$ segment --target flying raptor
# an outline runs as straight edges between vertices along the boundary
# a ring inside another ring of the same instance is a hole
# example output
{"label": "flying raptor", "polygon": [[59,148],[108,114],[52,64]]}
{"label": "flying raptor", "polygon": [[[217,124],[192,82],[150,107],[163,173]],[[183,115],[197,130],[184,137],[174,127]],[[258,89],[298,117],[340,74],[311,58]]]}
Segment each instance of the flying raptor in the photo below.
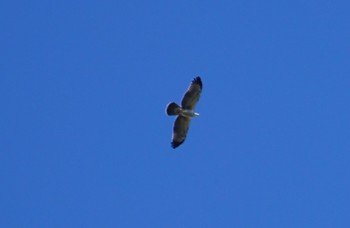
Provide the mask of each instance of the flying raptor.
{"label": "flying raptor", "polygon": [[192,117],[196,117],[200,115],[194,111],[195,106],[198,101],[201,94],[202,88],[202,83],[201,78],[197,75],[192,81],[188,89],[184,95],[181,102],[181,106],[180,106],[174,102],[169,103],[166,108],[167,115],[172,116],[176,115],[177,117],[174,123],[173,129],[172,140],[171,145],[174,149],[183,143],[186,137],[189,128],[189,124]]}

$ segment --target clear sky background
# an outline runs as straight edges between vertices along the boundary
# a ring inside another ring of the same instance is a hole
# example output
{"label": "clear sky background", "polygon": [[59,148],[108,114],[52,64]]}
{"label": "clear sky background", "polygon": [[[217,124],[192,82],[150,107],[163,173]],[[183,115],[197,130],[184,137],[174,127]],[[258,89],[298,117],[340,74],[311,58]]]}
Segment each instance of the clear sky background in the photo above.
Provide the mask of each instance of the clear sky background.
{"label": "clear sky background", "polygon": [[[51,227],[268,227],[350,227],[350,15],[350,2],[329,0],[257,1],[139,1],[125,0],[85,1],[79,0],[47,1],[15,1],[3,1],[0,5],[0,59],[0,183],[0,227]],[[174,151],[170,146],[173,118],[165,115],[165,105],[171,101],[179,102],[192,79],[199,74],[203,81],[203,92],[196,110],[202,115],[192,121],[186,142]]]}

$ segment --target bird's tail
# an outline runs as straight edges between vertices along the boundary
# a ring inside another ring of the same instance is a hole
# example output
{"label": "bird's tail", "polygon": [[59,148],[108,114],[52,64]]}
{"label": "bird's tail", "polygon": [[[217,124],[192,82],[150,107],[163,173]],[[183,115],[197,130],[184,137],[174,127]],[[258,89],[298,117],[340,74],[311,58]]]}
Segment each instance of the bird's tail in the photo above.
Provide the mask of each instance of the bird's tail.
{"label": "bird's tail", "polygon": [[167,115],[179,115],[181,108],[181,107],[174,102],[172,102],[168,104],[166,110]]}

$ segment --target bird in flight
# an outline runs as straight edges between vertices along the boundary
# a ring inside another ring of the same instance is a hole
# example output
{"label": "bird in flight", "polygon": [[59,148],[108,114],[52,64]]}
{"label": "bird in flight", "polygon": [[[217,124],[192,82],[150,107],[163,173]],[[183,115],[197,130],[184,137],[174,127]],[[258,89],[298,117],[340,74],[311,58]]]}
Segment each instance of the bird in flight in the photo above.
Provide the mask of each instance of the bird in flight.
{"label": "bird in flight", "polygon": [[177,117],[174,123],[173,130],[171,146],[174,149],[181,145],[185,140],[189,127],[190,120],[194,117],[200,116],[194,110],[195,106],[198,101],[201,94],[202,88],[202,83],[201,78],[197,75],[192,81],[188,89],[185,93],[183,97],[181,102],[181,106],[180,106],[174,102],[169,103],[166,108],[167,115],[172,116],[177,116]]}

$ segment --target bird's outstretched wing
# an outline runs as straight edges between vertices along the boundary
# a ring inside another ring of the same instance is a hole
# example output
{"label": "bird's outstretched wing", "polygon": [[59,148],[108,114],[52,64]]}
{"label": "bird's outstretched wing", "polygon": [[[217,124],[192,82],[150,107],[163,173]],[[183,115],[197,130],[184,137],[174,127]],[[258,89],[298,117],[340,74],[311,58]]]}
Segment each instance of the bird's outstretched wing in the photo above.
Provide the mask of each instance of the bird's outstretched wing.
{"label": "bird's outstretched wing", "polygon": [[194,78],[184,96],[182,100],[181,105],[183,109],[188,109],[193,110],[196,104],[199,99],[202,89],[202,82],[200,77],[199,76],[195,78]]}
{"label": "bird's outstretched wing", "polygon": [[171,145],[174,149],[183,143],[185,139],[189,128],[190,118],[184,117],[180,115],[176,118],[176,119],[174,123],[173,130],[172,140]]}

